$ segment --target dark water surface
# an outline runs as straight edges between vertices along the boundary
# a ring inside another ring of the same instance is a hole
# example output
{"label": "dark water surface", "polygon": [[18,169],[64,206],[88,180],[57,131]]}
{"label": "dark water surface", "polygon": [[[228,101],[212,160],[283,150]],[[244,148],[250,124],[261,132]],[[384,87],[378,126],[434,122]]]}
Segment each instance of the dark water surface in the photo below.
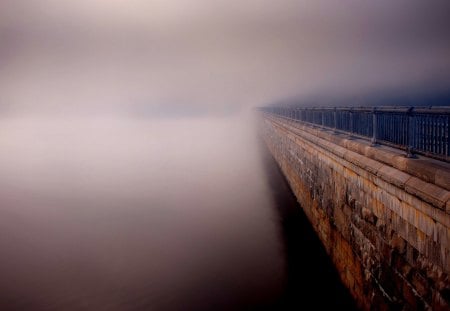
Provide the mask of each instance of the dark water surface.
{"label": "dark water surface", "polygon": [[352,305],[347,293],[337,280],[336,274],[276,165],[254,133],[252,121],[245,117],[208,119],[148,120],[114,118],[24,117],[2,119],[0,126],[0,310],[276,310],[304,308],[312,303],[317,307],[350,309]]}

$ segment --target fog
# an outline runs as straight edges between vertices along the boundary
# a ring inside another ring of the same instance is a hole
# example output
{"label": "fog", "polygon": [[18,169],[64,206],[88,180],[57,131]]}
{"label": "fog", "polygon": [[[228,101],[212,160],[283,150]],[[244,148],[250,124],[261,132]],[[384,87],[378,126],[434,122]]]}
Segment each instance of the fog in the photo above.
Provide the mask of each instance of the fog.
{"label": "fog", "polygon": [[[273,162],[264,162],[266,151],[259,140],[252,108],[290,98],[349,96],[375,92],[408,94],[448,91],[450,84],[449,1],[343,1],[283,0],[279,1],[139,0],[86,0],[68,1],[46,0],[0,0],[0,276],[0,310],[160,310],[245,309],[270,305],[285,292],[288,262],[276,196],[295,201],[281,176],[274,180],[268,171],[277,172]],[[312,275],[327,271],[325,283],[334,288],[333,276],[315,256],[314,246],[297,257],[321,263],[315,267],[307,266]],[[327,289],[312,287],[313,279],[303,279],[309,289],[300,301],[306,300]],[[315,300],[316,304],[332,302],[329,296],[341,292],[329,291],[326,297]]]}
{"label": "fog", "polygon": [[239,118],[225,119],[155,121],[151,122],[101,117],[63,118],[28,117],[5,120],[0,126],[0,247],[0,265],[1,281],[0,306],[1,310],[134,310],[225,309],[269,303],[280,295],[284,274],[284,265],[273,203],[255,140]]}
{"label": "fog", "polygon": [[448,90],[450,85],[450,29],[448,1],[361,1],[352,0],[338,1],[288,0],[276,1],[254,0],[242,2],[196,0],[152,1],[107,1],[1,0],[0,7],[0,99],[3,112],[54,113],[139,114],[169,113],[175,111],[179,114],[231,114],[287,97],[329,93],[334,94],[359,94],[368,91],[416,91],[422,88]]}

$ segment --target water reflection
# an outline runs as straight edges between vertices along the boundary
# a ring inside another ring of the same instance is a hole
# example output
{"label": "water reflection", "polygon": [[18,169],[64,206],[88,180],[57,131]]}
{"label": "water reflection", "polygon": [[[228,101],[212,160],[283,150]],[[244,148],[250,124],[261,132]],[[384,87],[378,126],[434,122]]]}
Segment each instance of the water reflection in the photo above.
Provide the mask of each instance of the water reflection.
{"label": "water reflection", "polygon": [[2,310],[218,310],[268,308],[286,305],[286,274],[286,268],[284,235],[280,233],[280,215],[276,208],[280,196],[290,195],[285,187],[274,197],[267,168],[274,165],[263,158],[251,122],[243,117],[209,119],[139,120],[120,118],[88,118],[17,117],[2,120],[0,128],[0,306]]}

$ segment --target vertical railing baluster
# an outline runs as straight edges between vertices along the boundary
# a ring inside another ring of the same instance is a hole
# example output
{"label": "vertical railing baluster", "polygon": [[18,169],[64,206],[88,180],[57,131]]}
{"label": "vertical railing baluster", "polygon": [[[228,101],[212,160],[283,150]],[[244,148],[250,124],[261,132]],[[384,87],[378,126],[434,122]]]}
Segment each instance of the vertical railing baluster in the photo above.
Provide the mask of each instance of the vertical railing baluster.
{"label": "vertical railing baluster", "polygon": [[444,147],[445,149],[444,154],[448,156],[450,155],[450,116],[446,117],[448,118],[444,118]]}
{"label": "vertical railing baluster", "polygon": [[[399,134],[398,139],[399,143],[400,141],[405,142],[405,145],[407,145],[409,132],[409,129],[407,125],[409,124],[408,117],[405,118],[404,116],[400,115],[398,116],[399,120],[402,120],[401,124],[404,126],[405,130],[404,131],[403,130],[404,134],[402,138]],[[411,141],[410,140],[410,145],[413,146],[413,142]],[[398,122],[397,122],[393,124],[398,124]]]}
{"label": "vertical railing baluster", "polygon": [[440,154],[446,155],[446,150],[445,146],[446,144],[445,125],[446,120],[444,116],[442,116],[441,119],[441,140],[442,148]]}
{"label": "vertical railing baluster", "polygon": [[434,129],[434,147],[435,145],[433,152],[436,153],[438,152],[438,139],[437,141],[438,135],[438,125],[437,118],[435,117],[433,117]]}
{"label": "vertical railing baluster", "polygon": [[421,150],[424,151],[426,150],[426,125],[425,118],[422,114],[421,117],[420,126],[421,144]]}
{"label": "vertical railing baluster", "polygon": [[371,146],[373,146],[377,145],[377,117],[376,108],[374,107],[372,111],[372,135]]}
{"label": "vertical railing baluster", "polygon": [[427,146],[426,150],[427,152],[431,152],[431,125],[430,118],[427,114],[426,118],[427,122]]}
{"label": "vertical railing baluster", "polygon": [[338,132],[337,131],[337,108],[335,107],[333,111],[334,123],[334,133]]}
{"label": "vertical railing baluster", "polygon": [[433,152],[434,150],[434,121],[432,116],[430,116],[430,152]]}
{"label": "vertical railing baluster", "polygon": [[350,108],[349,115],[349,129],[350,133],[353,133],[353,113],[351,109]]}
{"label": "vertical railing baluster", "polygon": [[417,130],[418,140],[418,149],[423,149],[422,144],[423,144],[422,133],[423,133],[422,126],[422,117],[420,116],[418,116],[418,126]]}
{"label": "vertical railing baluster", "polygon": [[444,121],[443,123],[443,118],[439,116],[439,149],[438,153],[441,154],[445,153],[444,152],[443,143],[443,138],[444,134],[443,129]]}
{"label": "vertical railing baluster", "polygon": [[413,145],[414,133],[415,129],[413,119],[413,111],[414,107],[410,107],[407,111],[407,117],[408,115],[407,122],[407,129],[408,127],[407,138],[406,157],[408,158],[412,158],[414,157],[413,150]]}
{"label": "vertical railing baluster", "polygon": [[349,129],[350,135],[349,137],[350,139],[353,138],[352,135],[354,132],[354,123],[353,116],[354,118],[352,108],[350,108],[349,115]]}
{"label": "vertical railing baluster", "polygon": [[436,130],[436,137],[435,142],[436,140],[436,152],[438,155],[441,151],[441,139],[440,141],[441,135],[440,117],[439,116],[435,116]]}

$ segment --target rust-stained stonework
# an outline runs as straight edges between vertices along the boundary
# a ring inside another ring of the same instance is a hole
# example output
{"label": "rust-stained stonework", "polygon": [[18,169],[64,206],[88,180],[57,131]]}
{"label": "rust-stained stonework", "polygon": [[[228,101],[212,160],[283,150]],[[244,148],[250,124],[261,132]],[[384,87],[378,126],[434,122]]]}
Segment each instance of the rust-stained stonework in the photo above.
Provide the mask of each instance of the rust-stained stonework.
{"label": "rust-stained stonework", "polygon": [[449,310],[450,288],[448,277],[450,266],[449,246],[450,236],[450,164],[420,157],[416,159],[406,159],[400,151],[386,147],[370,147],[367,141],[353,139],[263,113],[261,124],[263,136],[272,154],[281,168],[298,200],[333,261],[344,283],[362,309],[414,309]]}

